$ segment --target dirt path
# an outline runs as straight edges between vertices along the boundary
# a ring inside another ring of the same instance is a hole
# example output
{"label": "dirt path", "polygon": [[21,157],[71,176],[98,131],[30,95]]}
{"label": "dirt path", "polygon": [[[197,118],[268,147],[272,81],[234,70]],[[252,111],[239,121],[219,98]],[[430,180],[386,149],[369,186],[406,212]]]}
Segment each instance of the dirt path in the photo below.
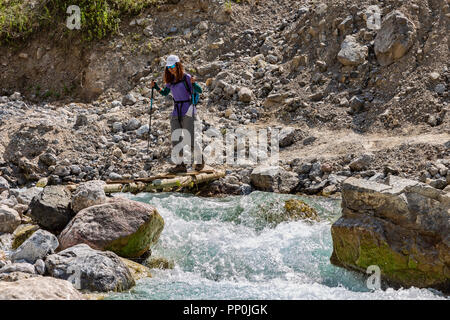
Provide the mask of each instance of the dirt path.
{"label": "dirt path", "polygon": [[301,142],[293,145],[281,151],[282,158],[287,160],[297,158],[300,156],[310,155],[312,157],[319,156],[323,158],[331,158],[345,155],[349,153],[359,154],[367,152],[374,152],[397,147],[403,144],[411,144],[411,145],[424,143],[425,144],[436,145],[443,144],[450,140],[450,134],[446,133],[438,134],[426,134],[402,136],[393,136],[378,134],[359,134],[350,130],[334,131],[329,131],[321,130],[319,131],[309,131],[309,133],[318,139],[313,144],[305,146]]}

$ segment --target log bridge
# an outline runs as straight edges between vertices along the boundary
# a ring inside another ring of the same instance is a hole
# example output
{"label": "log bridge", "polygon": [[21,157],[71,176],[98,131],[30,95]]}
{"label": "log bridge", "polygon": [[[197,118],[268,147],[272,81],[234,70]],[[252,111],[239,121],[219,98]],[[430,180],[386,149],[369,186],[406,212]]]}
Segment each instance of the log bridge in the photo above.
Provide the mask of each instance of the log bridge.
{"label": "log bridge", "polygon": [[184,188],[192,188],[206,182],[208,182],[222,178],[226,175],[225,171],[203,170],[198,172],[196,171],[180,174],[169,174],[159,175],[143,178],[119,180],[107,180],[104,189],[106,194],[125,192],[135,193],[146,192],[171,191],[179,191]]}

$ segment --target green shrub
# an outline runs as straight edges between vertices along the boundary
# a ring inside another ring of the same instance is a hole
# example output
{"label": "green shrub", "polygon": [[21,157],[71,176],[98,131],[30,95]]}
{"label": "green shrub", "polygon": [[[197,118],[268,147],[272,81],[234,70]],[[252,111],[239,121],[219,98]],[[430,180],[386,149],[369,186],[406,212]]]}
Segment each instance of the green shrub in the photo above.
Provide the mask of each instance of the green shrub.
{"label": "green shrub", "polygon": [[[89,41],[103,38],[110,34],[117,32],[119,28],[120,17],[139,14],[146,7],[160,3],[163,0],[50,0],[40,1],[33,7],[29,1],[25,0],[0,0],[0,44],[5,42],[9,43],[14,40],[24,39],[38,30],[46,27],[55,29],[65,35],[80,33],[84,40]],[[81,14],[81,30],[69,30],[66,26],[66,20],[68,16],[66,12],[67,8],[72,5],[76,5],[80,8]]]}

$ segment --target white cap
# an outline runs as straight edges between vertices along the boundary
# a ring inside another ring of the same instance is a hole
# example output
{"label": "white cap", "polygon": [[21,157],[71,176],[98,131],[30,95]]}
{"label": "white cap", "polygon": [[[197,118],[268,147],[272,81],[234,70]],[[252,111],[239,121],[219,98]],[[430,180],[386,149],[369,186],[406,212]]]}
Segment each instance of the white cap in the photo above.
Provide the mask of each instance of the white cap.
{"label": "white cap", "polygon": [[166,61],[166,66],[171,66],[178,62],[180,62],[180,60],[178,56],[174,55],[169,55]]}

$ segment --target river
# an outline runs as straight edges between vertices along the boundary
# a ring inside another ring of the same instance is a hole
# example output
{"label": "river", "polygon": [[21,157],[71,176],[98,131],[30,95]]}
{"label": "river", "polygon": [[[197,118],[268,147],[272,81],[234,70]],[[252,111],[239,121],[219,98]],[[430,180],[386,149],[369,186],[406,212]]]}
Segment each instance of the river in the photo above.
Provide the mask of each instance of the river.
{"label": "river", "polygon": [[[414,288],[397,290],[391,289],[371,291],[366,286],[367,275],[356,273],[332,265],[329,261],[332,252],[331,225],[340,215],[340,200],[315,197],[303,197],[256,191],[246,196],[231,196],[224,198],[204,198],[175,193],[141,194],[136,195],[126,194],[129,198],[154,205],[165,220],[165,226],[158,243],[152,251],[154,256],[164,257],[175,262],[175,268],[170,270],[151,269],[153,277],[139,280],[136,286],[129,291],[109,295],[107,299],[289,299],[444,299],[438,291]],[[263,216],[268,213],[282,214],[284,201],[293,198],[301,199],[318,210],[322,222],[293,221],[276,224],[268,222]]]}

